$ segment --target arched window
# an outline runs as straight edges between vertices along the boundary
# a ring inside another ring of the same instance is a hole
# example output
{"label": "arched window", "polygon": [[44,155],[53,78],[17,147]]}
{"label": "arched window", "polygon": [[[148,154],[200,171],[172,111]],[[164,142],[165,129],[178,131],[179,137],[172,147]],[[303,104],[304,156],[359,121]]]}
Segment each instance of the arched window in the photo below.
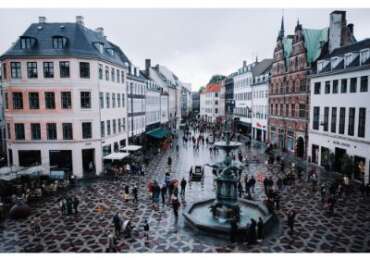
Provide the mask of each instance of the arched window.
{"label": "arched window", "polygon": [[67,45],[67,38],[62,36],[54,36],[52,39],[52,45],[54,49],[64,49]]}

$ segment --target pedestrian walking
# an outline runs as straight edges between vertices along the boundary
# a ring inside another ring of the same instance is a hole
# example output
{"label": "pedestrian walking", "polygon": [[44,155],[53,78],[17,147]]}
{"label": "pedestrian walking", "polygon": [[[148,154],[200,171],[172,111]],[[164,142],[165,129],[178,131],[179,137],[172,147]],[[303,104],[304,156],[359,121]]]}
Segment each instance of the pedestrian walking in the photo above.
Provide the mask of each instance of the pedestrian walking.
{"label": "pedestrian walking", "polygon": [[164,183],[163,183],[161,188],[161,192],[162,204],[165,204],[167,189],[167,185]]}
{"label": "pedestrian walking", "polygon": [[255,194],[255,188],[256,180],[254,176],[251,176],[250,180],[249,181],[249,186],[253,194],[254,192]]}
{"label": "pedestrian walking", "polygon": [[257,238],[260,242],[261,241],[264,239],[264,225],[263,221],[261,217],[259,217],[257,225]]}
{"label": "pedestrian walking", "polygon": [[178,220],[178,210],[180,206],[180,203],[177,197],[174,197],[172,201],[172,206],[174,214],[175,219],[175,223],[177,226]]}
{"label": "pedestrian walking", "polygon": [[230,231],[230,241],[231,243],[235,243],[237,239],[235,238],[237,238],[238,228],[237,222],[235,218],[233,218],[230,223],[231,226]]}
{"label": "pedestrian walking", "polygon": [[135,185],[132,191],[133,195],[133,200],[136,204],[138,201],[138,189],[136,185]]}
{"label": "pedestrian walking", "polygon": [[183,199],[184,197],[185,199],[185,191],[187,183],[188,182],[184,179],[186,178],[182,178],[180,185],[181,185],[181,193],[180,193]]}
{"label": "pedestrian walking", "polygon": [[256,233],[257,222],[252,218],[251,221],[249,228],[249,232],[248,230],[249,237],[248,244],[255,244],[257,239],[255,238],[257,238]]}
{"label": "pedestrian walking", "polygon": [[149,241],[149,233],[150,229],[149,224],[146,219],[144,222],[144,234],[146,241],[144,242],[148,243]]}
{"label": "pedestrian walking", "polygon": [[294,226],[295,222],[296,214],[295,210],[292,210],[288,213],[287,218],[287,223],[290,230],[290,233],[293,234],[294,232]]}
{"label": "pedestrian walking", "polygon": [[80,202],[79,201],[78,197],[75,196],[73,199],[73,203],[74,213],[77,214],[78,214],[78,207]]}
{"label": "pedestrian walking", "polygon": [[114,226],[115,233],[115,237],[118,238],[120,237],[122,226],[122,221],[118,213],[116,213],[113,217],[112,221]]}

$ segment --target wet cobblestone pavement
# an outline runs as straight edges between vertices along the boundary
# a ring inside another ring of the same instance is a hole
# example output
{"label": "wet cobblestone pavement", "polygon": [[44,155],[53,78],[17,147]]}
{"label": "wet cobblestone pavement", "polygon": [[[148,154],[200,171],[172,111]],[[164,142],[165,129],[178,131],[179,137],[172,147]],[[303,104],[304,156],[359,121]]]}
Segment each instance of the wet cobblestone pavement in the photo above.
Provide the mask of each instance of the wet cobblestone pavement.
{"label": "wet cobblestone pavement", "polygon": [[[154,158],[151,162],[145,176],[124,176],[119,181],[99,180],[68,190],[69,195],[76,195],[80,198],[79,215],[61,216],[58,202],[59,196],[54,196],[32,204],[32,216],[25,220],[6,220],[4,230],[0,231],[0,252],[105,252],[108,242],[108,233],[113,229],[112,218],[114,213],[119,212],[126,218],[130,218],[135,228],[130,239],[120,238],[117,247],[119,252],[349,252],[370,252],[370,199],[361,199],[359,193],[351,195],[344,201],[338,201],[334,216],[329,218],[321,203],[319,192],[313,193],[308,184],[303,181],[287,188],[281,195],[281,208],[277,213],[280,223],[276,231],[261,243],[252,246],[241,243],[231,244],[228,239],[220,239],[202,235],[185,227],[181,213],[194,201],[214,197],[213,177],[210,168],[206,167],[206,176],[203,182],[188,183],[185,202],[183,201],[178,226],[174,225],[173,209],[168,205],[161,205],[159,212],[151,208],[151,200],[147,191],[147,182],[152,178],[163,179],[168,156],[172,156],[176,178],[188,177],[188,172],[192,164],[203,164],[217,162],[223,159],[224,154],[220,151],[217,156],[210,156],[207,145],[201,146],[199,153],[194,153],[191,145],[183,146],[179,139],[180,152],[169,151]],[[127,183],[131,186],[138,183],[139,193],[139,201],[137,206],[131,201],[126,203],[123,199],[123,188]],[[298,212],[296,220],[295,235],[289,235],[286,223],[286,211],[294,208]],[[36,215],[41,217],[41,234],[36,237],[32,235],[30,224],[31,218]],[[255,175],[257,171],[265,175],[270,174],[264,164],[251,164],[247,173]],[[144,242],[143,224],[147,218],[151,227],[149,244]],[[102,213],[94,211],[100,199],[110,208]],[[264,156],[262,150],[255,147],[248,150],[243,147],[244,151],[251,155]],[[263,185],[258,183],[255,199],[260,200],[264,198]]]}

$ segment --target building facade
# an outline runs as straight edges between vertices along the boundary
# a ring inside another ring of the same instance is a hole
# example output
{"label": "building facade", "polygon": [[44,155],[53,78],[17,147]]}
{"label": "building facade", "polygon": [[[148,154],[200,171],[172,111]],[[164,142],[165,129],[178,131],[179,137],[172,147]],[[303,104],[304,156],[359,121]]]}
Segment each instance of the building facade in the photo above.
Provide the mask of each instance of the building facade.
{"label": "building facade", "polygon": [[310,75],[312,68],[318,58],[328,52],[333,48],[347,45],[354,41],[350,31],[351,27],[346,25],[345,12],[340,11],[336,11],[330,14],[330,28],[324,28],[319,30],[313,29],[306,29],[298,22],[295,28],[294,35],[284,36],[284,25],[282,20],[281,27],[274,52],[274,59],[272,67],[269,100],[269,106],[270,110],[269,119],[269,141],[278,147],[301,158],[306,158],[307,154],[308,135],[310,86],[308,74]]}
{"label": "building facade", "polygon": [[126,143],[127,136],[126,127],[126,92],[127,58],[119,48],[105,38],[103,29],[91,30],[84,25],[83,17],[78,16],[75,23],[47,23],[45,17],[40,17],[38,23],[33,23],[9,50],[0,57],[3,70],[3,79],[8,156],[9,165],[23,166],[42,165],[47,173],[53,170],[60,170],[78,177],[84,177],[100,174],[103,168],[103,157]]}
{"label": "building facade", "polygon": [[200,92],[196,91],[195,91],[191,93],[192,97],[192,111],[194,115],[199,114],[200,110]]}
{"label": "building facade", "polygon": [[234,77],[236,73],[234,73],[230,75],[225,79],[225,115],[228,116],[232,117],[235,104],[234,97],[234,81],[233,77]]}
{"label": "building facade", "polygon": [[233,94],[235,102],[235,106],[233,111],[236,131],[244,135],[250,136],[252,132],[252,90],[251,86],[253,83],[253,69],[256,63],[254,63],[247,65],[247,61],[243,61],[243,66],[238,70],[237,74],[233,77],[234,85],[234,89]]}
{"label": "building facade", "polygon": [[370,40],[367,39],[345,47],[334,49],[334,51],[318,61],[316,71],[311,78],[311,94],[310,98],[311,102],[309,136],[309,160],[313,163],[326,168],[330,168],[338,172],[345,173],[343,168],[346,155],[350,157],[353,162],[352,177],[361,181],[369,182],[370,146],[370,93],[369,89],[370,71]]}
{"label": "building facade", "polygon": [[200,94],[200,118],[208,122],[212,122],[213,123],[223,121],[225,116],[225,103],[224,99],[225,93],[225,89],[222,80],[217,83],[210,83],[204,88]]}
{"label": "building facade", "polygon": [[268,135],[268,97],[271,66],[272,66],[272,59],[265,59],[255,65],[253,69],[253,83],[251,84],[252,94],[252,138],[258,141],[266,143]]}
{"label": "building facade", "polygon": [[145,102],[146,107],[145,118],[146,131],[149,131],[154,129],[160,127],[161,119],[161,90],[158,84],[154,81],[147,77],[144,71],[143,71],[142,75],[147,78],[146,79],[146,83]]}

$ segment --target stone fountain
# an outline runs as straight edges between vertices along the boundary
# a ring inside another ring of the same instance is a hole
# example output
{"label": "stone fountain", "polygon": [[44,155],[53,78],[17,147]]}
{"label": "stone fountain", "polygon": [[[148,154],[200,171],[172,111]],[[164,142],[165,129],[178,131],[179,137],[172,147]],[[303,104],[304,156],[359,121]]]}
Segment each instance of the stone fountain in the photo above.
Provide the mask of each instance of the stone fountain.
{"label": "stone fountain", "polygon": [[237,149],[243,144],[231,141],[230,121],[226,121],[223,133],[225,141],[220,141],[215,143],[215,147],[225,151],[225,157],[223,161],[210,166],[216,169],[215,179],[216,185],[215,198],[208,199],[196,202],[189,207],[187,211],[183,213],[185,220],[185,224],[190,227],[207,234],[218,235],[222,235],[229,234],[231,226],[230,223],[235,220],[238,224],[240,229],[246,229],[247,224],[252,218],[257,221],[260,216],[265,224],[265,229],[267,232],[273,228],[273,217],[262,203],[238,198],[238,186],[244,166],[239,162],[232,160],[230,152]]}

